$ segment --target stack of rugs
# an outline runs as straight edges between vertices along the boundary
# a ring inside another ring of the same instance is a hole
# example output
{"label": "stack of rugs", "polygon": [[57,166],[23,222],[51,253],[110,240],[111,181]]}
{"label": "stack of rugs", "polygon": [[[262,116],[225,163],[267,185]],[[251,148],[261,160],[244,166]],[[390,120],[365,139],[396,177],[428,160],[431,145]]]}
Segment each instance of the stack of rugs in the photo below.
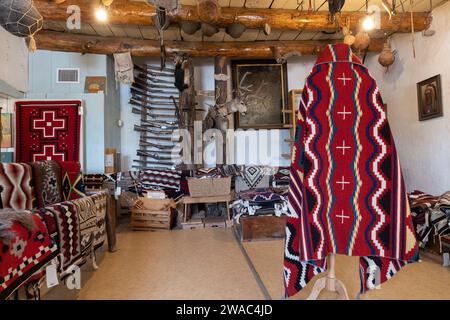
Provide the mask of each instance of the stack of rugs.
{"label": "stack of rugs", "polygon": [[219,178],[233,176],[237,176],[241,174],[241,169],[239,166],[235,165],[224,165],[219,167],[205,168],[197,169],[195,173],[195,178],[203,179],[208,178]]}
{"label": "stack of rugs", "polygon": [[232,165],[225,165],[215,168],[204,168],[198,169],[193,172],[189,170],[159,169],[154,169],[140,170],[139,175],[138,184],[140,193],[151,191],[164,191],[169,198],[176,199],[184,195],[189,195],[189,191],[187,178],[193,176],[198,179],[215,178],[234,176],[239,174],[239,167]]}
{"label": "stack of rugs", "polygon": [[290,167],[249,166],[241,166],[236,177],[235,188],[237,195],[237,200],[231,206],[234,210],[234,218],[238,224],[240,219],[243,215],[273,215],[280,216],[287,213],[287,196],[289,184],[290,172]]}
{"label": "stack of rugs", "polygon": [[88,196],[85,193],[79,162],[58,162],[50,160],[29,163],[0,163],[0,170],[0,257],[0,299],[6,299],[24,284],[36,286],[43,279],[45,267],[53,258],[57,269],[58,275],[61,280],[71,274],[72,266],[81,266],[94,253],[95,249],[100,248],[106,240],[106,215],[107,193],[102,191]]}
{"label": "stack of rugs", "polygon": [[246,215],[254,216],[255,215],[270,215],[274,214],[278,217],[284,214],[287,214],[288,203],[287,202],[287,189],[271,188],[257,188],[255,189],[250,189],[246,191],[242,191],[238,193],[238,198],[231,206],[234,210],[234,218],[238,224],[241,216]]}
{"label": "stack of rugs", "polygon": [[450,233],[450,191],[445,192],[442,196],[433,196],[417,190],[408,195],[413,219],[413,223],[420,247],[424,248],[432,244],[437,240],[439,247],[439,253],[442,253],[441,237]]}

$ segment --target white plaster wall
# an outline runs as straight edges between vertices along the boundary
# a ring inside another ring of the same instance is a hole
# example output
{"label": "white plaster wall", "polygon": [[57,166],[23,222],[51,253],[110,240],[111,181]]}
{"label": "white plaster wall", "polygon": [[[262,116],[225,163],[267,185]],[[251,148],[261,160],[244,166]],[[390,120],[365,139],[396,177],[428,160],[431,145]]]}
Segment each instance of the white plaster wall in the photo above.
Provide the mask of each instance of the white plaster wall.
{"label": "white plaster wall", "polygon": [[[367,59],[366,64],[379,85],[384,102],[387,103],[388,117],[399,154],[406,184],[408,191],[418,189],[432,194],[439,195],[450,189],[450,58],[450,19],[450,2],[433,10],[433,28],[437,33],[432,37],[424,37],[418,32],[415,36],[416,58],[413,58],[411,39],[411,34],[394,35],[391,44],[398,53],[394,65],[386,72],[377,62],[378,56],[372,56]],[[418,121],[417,83],[437,74],[441,74],[444,115],[443,117],[422,121]]]}
{"label": "white plaster wall", "polygon": [[2,28],[0,26],[0,42],[2,47],[0,51],[0,61],[1,65],[0,70],[0,79],[18,91],[26,92],[28,87],[28,50],[24,39],[12,35]]}

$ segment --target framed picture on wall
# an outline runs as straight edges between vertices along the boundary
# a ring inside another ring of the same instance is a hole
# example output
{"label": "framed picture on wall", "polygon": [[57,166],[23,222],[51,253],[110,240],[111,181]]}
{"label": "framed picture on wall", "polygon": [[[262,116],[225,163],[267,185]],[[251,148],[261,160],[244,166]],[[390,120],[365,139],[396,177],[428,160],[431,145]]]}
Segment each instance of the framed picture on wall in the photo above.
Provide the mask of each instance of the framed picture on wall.
{"label": "framed picture on wall", "polygon": [[12,131],[12,114],[10,113],[2,113],[1,116],[2,135],[1,138],[1,148],[10,148],[13,146]]}
{"label": "framed picture on wall", "polygon": [[14,153],[12,152],[1,152],[0,155],[0,162],[5,163],[12,163],[14,158]]}
{"label": "framed picture on wall", "polygon": [[287,109],[288,103],[287,78],[287,69],[286,64],[280,64],[273,60],[242,60],[232,62],[233,82],[233,89],[235,93],[239,94],[244,101],[247,107],[247,112],[244,116],[235,112],[235,117],[236,128],[240,128],[247,129],[251,128],[256,129],[268,129],[283,128],[284,124],[283,110]]}
{"label": "framed picture on wall", "polygon": [[102,76],[87,76],[85,82],[85,93],[95,93],[102,92],[106,93],[106,77]]}
{"label": "framed picture on wall", "polygon": [[440,74],[420,82],[417,84],[418,104],[418,109],[419,121],[421,121],[443,116],[442,98],[441,79]]}

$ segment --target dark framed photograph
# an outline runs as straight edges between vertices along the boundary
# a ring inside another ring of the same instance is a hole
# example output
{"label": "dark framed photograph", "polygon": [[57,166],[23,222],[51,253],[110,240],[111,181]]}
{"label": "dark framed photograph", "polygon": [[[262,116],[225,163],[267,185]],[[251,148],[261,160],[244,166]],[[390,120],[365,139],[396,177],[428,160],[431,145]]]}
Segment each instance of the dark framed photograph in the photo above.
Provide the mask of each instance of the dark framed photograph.
{"label": "dark framed photograph", "polygon": [[251,129],[278,129],[284,127],[284,123],[283,110],[287,109],[288,105],[287,70],[286,64],[280,64],[273,60],[241,60],[232,62],[233,80],[233,87],[234,93],[239,95],[244,101],[247,107],[247,112],[244,116],[235,112],[235,118],[236,128]]}
{"label": "dark framed photograph", "polygon": [[440,75],[435,76],[420,82],[417,85],[418,103],[418,107],[419,121],[421,121],[443,116],[442,95],[441,83],[441,79]]}

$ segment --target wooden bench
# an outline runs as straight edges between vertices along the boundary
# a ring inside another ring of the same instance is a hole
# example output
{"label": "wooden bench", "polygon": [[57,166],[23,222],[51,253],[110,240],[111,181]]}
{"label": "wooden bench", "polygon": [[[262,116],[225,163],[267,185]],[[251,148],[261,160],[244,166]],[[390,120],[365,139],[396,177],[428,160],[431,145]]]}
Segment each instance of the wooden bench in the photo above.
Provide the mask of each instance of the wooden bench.
{"label": "wooden bench", "polygon": [[222,196],[202,197],[197,197],[185,196],[182,201],[184,205],[184,222],[187,222],[188,219],[189,205],[195,204],[218,203],[226,203],[227,209],[228,220],[232,219],[231,212],[231,211],[229,207],[230,203],[234,198],[234,192],[231,192],[230,194]]}

